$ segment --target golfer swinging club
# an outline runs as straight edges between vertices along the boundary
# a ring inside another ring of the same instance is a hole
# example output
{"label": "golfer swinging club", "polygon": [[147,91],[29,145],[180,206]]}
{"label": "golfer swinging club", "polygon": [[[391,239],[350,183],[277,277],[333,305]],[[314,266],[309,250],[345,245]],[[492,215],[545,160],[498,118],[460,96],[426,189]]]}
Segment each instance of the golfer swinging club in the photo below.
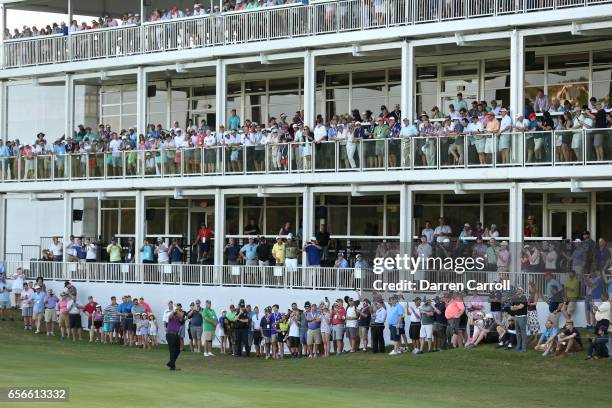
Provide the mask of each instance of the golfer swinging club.
{"label": "golfer swinging club", "polygon": [[170,370],[178,370],[175,364],[180,352],[180,341],[179,334],[182,322],[184,321],[185,316],[183,310],[175,310],[169,315],[166,331],[166,338],[169,350],[169,360],[167,364]]}

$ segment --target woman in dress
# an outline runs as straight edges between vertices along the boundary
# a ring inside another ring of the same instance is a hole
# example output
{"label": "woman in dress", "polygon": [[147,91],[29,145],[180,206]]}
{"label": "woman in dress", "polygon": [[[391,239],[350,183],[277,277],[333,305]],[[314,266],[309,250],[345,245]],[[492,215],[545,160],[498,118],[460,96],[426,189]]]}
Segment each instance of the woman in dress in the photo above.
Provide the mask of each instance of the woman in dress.
{"label": "woman in dress", "polygon": [[527,323],[529,335],[529,342],[533,342],[537,341],[538,335],[540,331],[540,328],[537,310],[537,303],[540,296],[534,281],[529,281],[529,293],[527,313]]}
{"label": "woman in dress", "polygon": [[330,323],[331,319],[331,314],[329,308],[327,304],[322,301],[320,305],[321,315],[321,332],[323,348],[323,357],[328,357],[330,349],[331,325]]}
{"label": "woman in dress", "polygon": [[148,318],[149,320],[149,334],[151,342],[151,347],[157,347],[158,345],[157,340],[158,330],[158,326],[157,321],[154,314],[149,314]]}
{"label": "woman in dress", "polygon": [[14,275],[12,277],[13,281],[12,290],[15,296],[15,303],[16,307],[20,307],[20,300],[22,291],[24,286],[25,276],[23,272],[22,268],[18,267]]}

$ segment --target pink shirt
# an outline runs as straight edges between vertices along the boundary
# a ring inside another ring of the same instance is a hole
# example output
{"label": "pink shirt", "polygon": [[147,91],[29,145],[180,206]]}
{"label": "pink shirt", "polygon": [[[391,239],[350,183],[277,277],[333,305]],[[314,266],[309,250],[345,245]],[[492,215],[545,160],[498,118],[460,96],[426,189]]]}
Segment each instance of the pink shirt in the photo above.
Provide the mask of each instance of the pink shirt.
{"label": "pink shirt", "polygon": [[459,318],[463,313],[465,309],[465,305],[464,305],[463,301],[459,300],[451,300],[446,307],[445,311],[445,315],[446,319],[448,319]]}
{"label": "pink shirt", "polygon": [[64,315],[67,314],[68,314],[68,309],[67,307],[68,301],[67,299],[63,299],[58,302],[59,313]]}

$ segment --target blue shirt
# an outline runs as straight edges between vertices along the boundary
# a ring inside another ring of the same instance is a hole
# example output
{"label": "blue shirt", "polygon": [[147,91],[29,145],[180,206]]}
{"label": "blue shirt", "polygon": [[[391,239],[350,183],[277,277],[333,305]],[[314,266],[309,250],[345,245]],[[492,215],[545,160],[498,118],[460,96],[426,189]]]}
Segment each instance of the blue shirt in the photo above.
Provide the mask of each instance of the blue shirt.
{"label": "blue shirt", "polygon": [[552,287],[555,285],[560,292],[562,290],[562,286],[558,281],[554,279],[551,279],[546,282],[546,296],[549,298],[553,297],[552,296]]}
{"label": "blue shirt", "polygon": [[604,290],[604,281],[602,277],[601,276],[597,276],[597,277],[591,279],[591,282],[593,286],[591,292],[592,299],[596,300],[601,299],[601,296]]}
{"label": "blue shirt", "polygon": [[235,115],[229,118],[229,122],[228,122],[230,131],[231,130],[236,129],[238,129],[240,125],[240,120],[239,116]]}
{"label": "blue shirt", "polygon": [[253,243],[254,244],[247,244],[243,246],[241,250],[244,255],[249,261],[257,259],[256,258],[256,253],[257,245]]}
{"label": "blue shirt", "polygon": [[375,323],[378,324],[384,324],[387,316],[387,312],[385,308],[381,308],[377,310],[375,316]]}
{"label": "blue shirt", "polygon": [[118,308],[119,313],[121,314],[126,313],[130,314],[131,312],[132,307],[132,303],[121,303]]}
{"label": "blue shirt", "polygon": [[403,315],[404,313],[404,309],[402,305],[398,303],[391,308],[391,310],[388,315],[388,321],[389,325],[396,326],[398,325],[400,319]]}
{"label": "blue shirt", "polygon": [[46,294],[41,291],[37,293],[36,292],[32,295],[33,307],[33,312],[36,313],[43,313],[45,308],[45,300]]}
{"label": "blue shirt", "polygon": [[305,250],[305,251],[307,255],[308,265],[311,266],[316,266],[320,265],[321,257],[321,252],[318,248],[313,245],[308,245]]}
{"label": "blue shirt", "polygon": [[0,301],[2,302],[6,302],[10,301],[10,292],[7,290],[9,289],[5,282],[0,282]]}
{"label": "blue shirt", "polygon": [[541,336],[541,340],[548,340],[558,334],[558,332],[557,328],[553,327],[549,328],[551,329],[544,328],[543,332]]}
{"label": "blue shirt", "polygon": [[[320,314],[316,311],[314,312],[310,311],[306,314],[307,319],[320,319]],[[312,330],[321,328],[320,327],[320,321],[318,322],[308,321],[308,329]]]}
{"label": "blue shirt", "polygon": [[271,331],[270,330],[271,335],[278,333],[278,330],[274,327],[274,323],[281,322],[282,320],[282,316],[280,312],[278,313],[273,313],[270,315],[270,319]]}
{"label": "blue shirt", "polygon": [[153,261],[154,260],[153,253],[153,248],[149,245],[145,245],[142,252],[143,254],[143,260],[149,261]]}

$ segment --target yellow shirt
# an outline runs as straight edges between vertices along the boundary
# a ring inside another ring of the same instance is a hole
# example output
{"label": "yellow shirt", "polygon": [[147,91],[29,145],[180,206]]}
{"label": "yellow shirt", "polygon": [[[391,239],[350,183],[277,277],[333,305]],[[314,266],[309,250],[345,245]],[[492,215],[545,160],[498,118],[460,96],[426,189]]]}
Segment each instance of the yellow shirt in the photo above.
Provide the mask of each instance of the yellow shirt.
{"label": "yellow shirt", "polygon": [[272,251],[272,255],[276,260],[277,264],[281,264],[280,265],[284,264],[285,260],[285,243],[283,242],[279,244],[278,242],[273,245]]}

